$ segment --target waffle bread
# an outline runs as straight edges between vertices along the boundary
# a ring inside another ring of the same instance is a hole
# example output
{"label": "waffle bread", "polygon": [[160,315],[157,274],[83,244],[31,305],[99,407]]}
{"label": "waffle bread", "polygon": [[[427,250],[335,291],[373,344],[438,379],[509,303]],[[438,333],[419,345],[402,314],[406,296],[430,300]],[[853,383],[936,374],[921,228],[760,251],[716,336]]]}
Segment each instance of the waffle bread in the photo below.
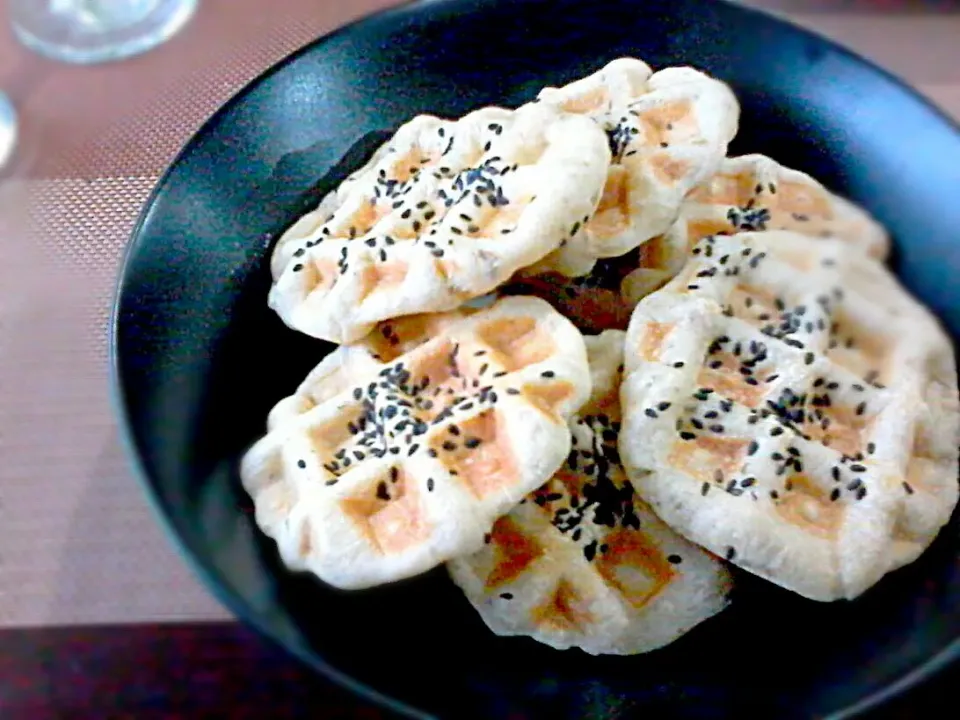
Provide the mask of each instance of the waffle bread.
{"label": "waffle bread", "polygon": [[717,172],[693,190],[681,205],[679,217],[666,233],[653,239],[642,247],[637,268],[624,282],[623,293],[629,302],[635,302],[663,285],[681,269],[695,244],[708,235],[770,230],[789,230],[813,237],[834,237],[854,245],[873,257],[884,260],[889,252],[889,239],[885,230],[865,211],[846,199],[832,193],[809,175],[782,165],[763,155],[753,154],[725,159]]}
{"label": "waffle bread", "polygon": [[917,558],[947,521],[957,501],[960,427],[955,363],[951,344],[931,314],[906,293],[884,266],[847,241],[773,230],[703,238],[678,276],[637,305],[628,330],[625,354],[626,377],[621,393],[625,416],[619,447],[627,474],[637,491],[669,525],[689,539],[745,569],[814,600],[827,601],[858,596],[888,572]]}
{"label": "waffle bread", "polygon": [[539,103],[592,118],[606,131],[613,156],[599,207],[575,238],[534,267],[533,273],[554,270],[573,277],[586,274],[597,259],[619,256],[666,231],[676,218],[683,198],[697,185],[717,170],[736,131],[739,123],[739,105],[732,91],[722,82],[689,67],[671,67],[654,72],[646,63],[633,58],[618,58],[591,75],[559,88],[545,88],[538,96]]}
{"label": "waffle bread", "polygon": [[268,302],[288,326],[315,337],[338,343],[355,342],[367,334],[377,322],[405,315],[451,310],[470,299],[492,291],[520,268],[533,264],[575,236],[598,205],[611,157],[604,133],[588,118],[562,113],[544,104],[531,104],[517,110],[483,108],[454,121],[423,115],[410,121],[361,168],[322,201],[317,209],[295,223],[277,242],[270,262],[274,281]]}
{"label": "waffle bread", "polygon": [[587,400],[591,383],[584,342],[572,324],[539,299],[514,296],[460,318],[406,319],[365,347],[341,347],[294,394],[271,413],[272,429],[243,456],[240,469],[242,484],[254,501],[256,523],[276,542],[282,559],[291,569],[308,570],[331,585],[346,589],[367,587],[419,574],[457,555],[479,550],[494,521],[553,475],[568,456],[571,440],[567,419]]}
{"label": "waffle bread", "polygon": [[367,378],[381,371],[390,363],[419,347],[432,338],[441,335],[451,326],[463,320],[478,309],[463,307],[454,311],[406,316],[378,324],[373,332],[355,344],[341,346],[326,356],[305,378],[294,393],[278,402],[268,414],[267,426],[269,431],[342,393],[344,388],[364,383]]}
{"label": "waffle bread", "polygon": [[512,512],[496,521],[482,550],[446,563],[451,576],[493,632],[502,635],[526,635],[558,649],[578,647],[591,654],[636,654],[662,647],[723,608],[732,581],[719,560],[675,534],[639,499],[624,476],[617,452],[617,432],[620,426],[619,390],[625,333],[611,330],[586,338],[594,391],[587,405],[569,421],[574,443],[566,463],[546,484],[527,496]]}

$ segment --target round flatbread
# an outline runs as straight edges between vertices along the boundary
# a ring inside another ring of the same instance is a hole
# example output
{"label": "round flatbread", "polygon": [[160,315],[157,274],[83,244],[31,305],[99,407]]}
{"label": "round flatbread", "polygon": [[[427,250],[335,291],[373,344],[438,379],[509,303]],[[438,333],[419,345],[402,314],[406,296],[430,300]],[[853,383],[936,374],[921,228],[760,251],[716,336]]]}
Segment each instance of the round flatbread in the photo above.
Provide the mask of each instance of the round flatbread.
{"label": "round flatbread", "polygon": [[346,589],[367,587],[419,574],[455,556],[479,550],[494,521],[553,475],[569,453],[571,440],[567,420],[589,396],[590,378],[583,336],[543,300],[519,297],[505,299],[463,317],[405,318],[380,327],[369,343],[338,348],[290,397],[281,401],[271,414],[271,430],[246,453],[240,465],[241,481],[254,502],[257,525],[276,542],[282,559],[291,569],[308,570],[331,585]]}
{"label": "round flatbread", "polygon": [[633,303],[663,285],[677,273],[687,260],[693,247],[708,235],[770,230],[787,230],[818,238],[835,238],[847,242],[879,260],[885,259],[889,251],[889,239],[885,230],[865,211],[846,199],[832,193],[809,175],[782,165],[766,156],[755,154],[725,159],[718,171],[692,191],[682,204],[678,219],[666,233],[653,239],[641,248],[637,269],[626,278],[622,287],[624,298]]}
{"label": "round flatbread", "polygon": [[556,271],[573,277],[587,274],[597,259],[619,256],[666,231],[676,218],[682,201],[691,190],[717,170],[739,125],[739,105],[728,85],[690,67],[672,67],[653,72],[648,65],[634,58],[618,58],[594,74],[560,88],[545,88],[538,96],[539,103],[594,119],[606,132],[613,157],[598,208],[574,239],[536,265],[530,272]]}
{"label": "round flatbread", "polygon": [[617,451],[617,433],[620,426],[619,399],[624,332],[610,331],[586,338],[594,391],[588,404],[569,422],[574,444],[563,468],[494,525],[481,551],[449,561],[446,567],[491,630],[500,635],[526,635],[558,649],[577,647],[591,654],[636,654],[664,646],[725,607],[731,579],[720,561],[670,530],[635,493],[623,473]]}
{"label": "round flatbread", "polygon": [[405,315],[449,310],[493,290],[520,268],[533,264],[574,236],[597,207],[611,157],[603,132],[588,118],[565,114],[544,105],[528,105],[516,111],[487,107],[454,121],[421,115],[408,123],[360,169],[282,236],[274,250],[271,263],[274,280],[268,303],[289,326],[312,336],[338,343],[354,342],[366,335],[377,322]]}
{"label": "round flatbread", "polygon": [[906,292],[884,266],[844,240],[812,238],[785,230],[705,237],[674,281],[640,301],[631,319],[625,350],[624,426],[619,443],[627,474],[640,494],[670,526],[694,542],[756,574],[812,599],[825,601],[858,596],[888,572],[917,558],[947,521],[957,501],[960,416],[953,346],[932,315]]}

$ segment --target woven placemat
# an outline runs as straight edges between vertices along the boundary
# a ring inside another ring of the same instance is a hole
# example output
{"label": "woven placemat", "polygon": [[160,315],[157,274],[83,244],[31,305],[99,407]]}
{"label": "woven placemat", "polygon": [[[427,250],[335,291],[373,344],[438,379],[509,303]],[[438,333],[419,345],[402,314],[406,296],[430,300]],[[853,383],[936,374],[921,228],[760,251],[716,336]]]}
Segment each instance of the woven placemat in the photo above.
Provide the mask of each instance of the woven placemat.
{"label": "woven placemat", "polygon": [[190,573],[153,516],[121,450],[108,389],[108,321],[120,256],[137,216],[158,175],[198,126],[246,83],[287,54],[353,18],[390,4],[391,0],[318,3],[312,0],[265,3],[260,0],[204,0],[196,18],[181,35],[155,51],[126,62],[86,68],[55,65],[7,44],[0,29],[0,82],[18,105],[23,132],[12,180],[0,186],[0,627],[219,619],[229,616]]}
{"label": "woven placemat", "polygon": [[[161,170],[196,127],[239,88],[275,60],[331,28],[388,0],[361,0],[351,3],[292,0],[269,4],[256,0],[205,0],[195,25],[167,47],[128,64],[87,71],[41,66],[34,95],[21,99],[26,131],[19,180],[0,184],[0,626],[140,622],[227,618],[227,614],[195,580],[160,529],[123,457],[110,404],[107,381],[107,324],[119,257],[141,206]],[[834,17],[818,5],[818,12],[803,20],[903,73],[944,108],[960,117],[960,16],[901,18],[901,24],[848,12]],[[119,95],[108,117],[95,117],[95,103],[107,103],[111,93]],[[56,110],[57,99],[77,105]],[[800,1],[779,0],[780,10]],[[66,92],[78,89],[76,102]]]}
{"label": "woven placemat", "polygon": [[150,177],[36,182],[7,186],[3,203],[31,216],[32,223],[4,229],[3,301],[0,305],[0,326],[3,338],[0,353],[0,573],[0,626],[220,618],[228,616],[193,579],[154,519],[121,451],[107,388],[107,346],[108,318],[117,261],[139,209],[155,179]]}

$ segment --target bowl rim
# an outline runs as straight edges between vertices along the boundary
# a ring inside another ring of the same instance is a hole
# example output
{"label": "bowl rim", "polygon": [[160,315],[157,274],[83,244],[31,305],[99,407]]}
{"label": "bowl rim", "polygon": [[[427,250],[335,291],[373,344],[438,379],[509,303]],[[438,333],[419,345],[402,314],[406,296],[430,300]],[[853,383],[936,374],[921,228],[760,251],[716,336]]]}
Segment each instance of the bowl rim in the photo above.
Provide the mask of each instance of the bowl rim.
{"label": "bowl rim", "polygon": [[[178,528],[176,520],[161,500],[153,479],[145,468],[133,431],[120,365],[120,314],[130,261],[139,250],[144,226],[148,223],[157,200],[169,184],[171,175],[198,140],[218,124],[224,115],[242,103],[256,88],[295,61],[334,39],[374,22],[395,22],[412,15],[447,6],[468,5],[467,10],[510,3],[518,5],[531,0],[402,0],[398,4],[358,17],[314,39],[275,62],[250,80],[209,115],[184,143],[156,181],[139,212],[119,261],[108,322],[109,400],[118,422],[120,444],[128,465],[142,490],[152,514],[177,553],[212,596],[230,611],[236,620],[255,630],[258,635],[302,664],[364,699],[411,718],[432,720],[435,716],[387,694],[331,665],[302,643],[285,643],[229,585],[215,568],[207,566],[191,548]],[[781,31],[805,37],[863,67],[915,101],[960,135],[960,123],[904,79],[857,52],[818,32],[799,25],[782,12],[745,5],[737,0],[697,0],[701,2],[725,5],[727,11],[753,17],[775,25]],[[960,659],[960,637],[956,637],[943,648],[895,680],[863,697],[851,705],[831,711],[824,720],[846,720],[870,711],[930,679]]]}

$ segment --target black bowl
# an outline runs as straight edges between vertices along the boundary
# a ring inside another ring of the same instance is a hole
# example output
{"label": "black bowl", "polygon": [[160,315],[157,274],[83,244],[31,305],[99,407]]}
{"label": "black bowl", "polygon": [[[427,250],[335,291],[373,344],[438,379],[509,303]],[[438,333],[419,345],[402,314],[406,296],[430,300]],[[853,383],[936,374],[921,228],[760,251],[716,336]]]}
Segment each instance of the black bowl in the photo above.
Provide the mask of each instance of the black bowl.
{"label": "black bowl", "polygon": [[761,152],[808,172],[869,208],[896,238],[896,269],[905,283],[940,315],[954,337],[960,336],[960,284],[953,281],[960,254],[954,239],[960,228],[960,133],[947,119],[888,74],[827,41],[755,11],[708,0],[437,0],[408,6],[361,21],[308,46],[258,78],[207,122],[173,163],[148,201],[128,250],[113,321],[115,384],[122,421],[146,491],[187,559],[215,594],[237,615],[311,666],[378,702],[411,714],[450,717],[623,717],[636,711],[654,717],[811,717],[863,709],[908,686],[960,654],[960,542],[952,524],[919,562],[889,577],[855,603],[816,604],[745,576],[735,606],[662,651],[631,658],[592,658],[577,651],[557,652],[528,640],[495,638],[442,572],[375,590],[345,594],[283,569],[272,544],[257,531],[237,477],[237,457],[262,432],[270,405],[289,392],[330,347],[288,330],[266,306],[269,249],[274,238],[403,121],[420,112],[454,116],[487,104],[520,104],[542,86],[570,81],[621,55],[637,55],[656,67],[684,62],[700,67],[731,83],[743,105],[741,131],[730,153]]}

